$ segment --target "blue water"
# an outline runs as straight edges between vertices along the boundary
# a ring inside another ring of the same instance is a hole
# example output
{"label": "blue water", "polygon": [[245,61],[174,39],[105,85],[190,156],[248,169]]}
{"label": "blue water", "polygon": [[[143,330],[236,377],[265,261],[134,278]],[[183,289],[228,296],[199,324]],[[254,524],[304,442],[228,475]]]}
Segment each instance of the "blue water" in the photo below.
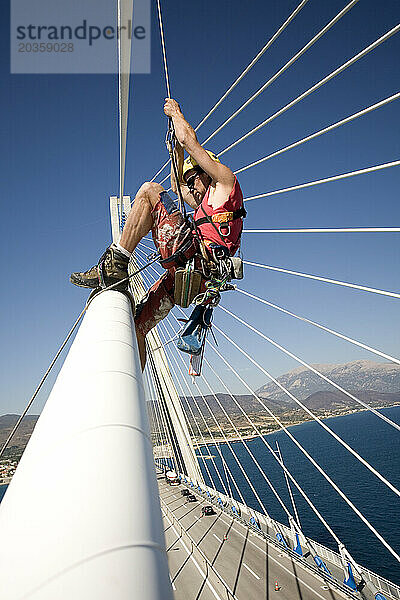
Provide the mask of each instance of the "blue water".
{"label": "blue water", "polygon": [[[314,421],[291,428],[292,434],[312,455],[396,551],[400,553],[400,525],[398,497],[394,494],[340,445]],[[278,440],[286,465],[356,560],[365,566],[400,585],[400,571],[396,559],[389,553],[302,454],[283,431],[265,437],[271,446]],[[400,488],[400,433],[371,413],[362,412],[351,415],[330,419],[325,422],[390,481]],[[285,514],[240,441],[234,445],[236,454],[271,516],[287,524]],[[290,506],[288,491],[280,468],[259,438],[248,442],[249,447],[283,499]],[[336,551],[335,542],[295,488],[294,495],[304,533]],[[221,451],[248,504],[260,511],[258,502],[251,490],[226,444],[220,444]],[[400,406],[381,411],[395,422],[400,423]],[[209,446],[218,467],[223,472],[222,465],[215,447]],[[217,481],[211,460],[207,460],[207,466]],[[0,486],[0,501],[3,496],[7,486]],[[206,471],[204,475],[207,482],[208,478]]]}
{"label": "blue water", "polygon": [[[291,433],[298,440],[393,548],[400,553],[400,533],[399,498],[316,423],[308,422],[290,429]],[[398,562],[339,496],[304,456],[283,431],[264,438],[273,446],[278,441],[286,465],[331,527],[359,563],[400,585],[400,571]],[[327,425],[340,436],[395,486],[400,487],[400,433],[370,412],[362,412],[326,420]],[[236,442],[234,446],[237,456],[271,516],[287,525],[287,517],[241,442]],[[266,448],[261,439],[257,438],[248,442],[249,447],[276,489],[290,508],[290,500],[282,470]],[[332,549],[337,550],[334,540],[309,507],[298,491],[293,489],[294,495],[304,533]],[[226,444],[220,444],[221,451],[248,505],[260,511],[260,506]],[[400,406],[380,411],[394,421],[400,424]],[[214,445],[209,447],[218,467],[223,472],[220,458]],[[210,472],[215,475],[211,461],[207,461]],[[238,499],[238,495],[231,484],[233,495]],[[205,480],[210,479],[204,471]]]}

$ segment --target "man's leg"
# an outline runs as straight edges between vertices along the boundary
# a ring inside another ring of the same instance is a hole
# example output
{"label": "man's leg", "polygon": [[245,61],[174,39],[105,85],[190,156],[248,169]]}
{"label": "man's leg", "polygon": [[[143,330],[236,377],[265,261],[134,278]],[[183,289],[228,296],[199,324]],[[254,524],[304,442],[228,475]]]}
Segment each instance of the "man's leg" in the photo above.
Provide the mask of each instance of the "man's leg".
{"label": "man's leg", "polygon": [[146,362],[146,350],[145,339],[150,330],[154,328],[158,323],[166,317],[174,305],[173,291],[174,281],[174,276],[171,272],[167,271],[151,286],[146,295],[136,307],[135,323],[138,346],[142,369],[144,369]]}
{"label": "man's leg", "polygon": [[146,350],[146,346],[145,337],[139,330],[137,326],[136,328],[136,334],[140,359],[142,372],[144,370],[146,363],[147,355]]}
{"label": "man's leg", "polygon": [[138,191],[124,227],[119,244],[126,250],[131,253],[135,249],[139,242],[151,229],[153,225],[153,221],[152,212],[159,201],[160,197],[160,193],[165,189],[159,184],[154,182],[145,182]]}
{"label": "man's leg", "polygon": [[[73,284],[83,287],[97,288],[103,285],[111,285],[129,276],[127,271],[130,255],[140,241],[151,229],[153,225],[153,218],[152,213],[160,198],[160,193],[164,191],[159,183],[149,182],[142,185],[137,194],[127,220],[119,243],[111,245],[102,256],[98,264],[86,271],[72,273],[70,279]],[[127,282],[123,287],[127,289]]]}

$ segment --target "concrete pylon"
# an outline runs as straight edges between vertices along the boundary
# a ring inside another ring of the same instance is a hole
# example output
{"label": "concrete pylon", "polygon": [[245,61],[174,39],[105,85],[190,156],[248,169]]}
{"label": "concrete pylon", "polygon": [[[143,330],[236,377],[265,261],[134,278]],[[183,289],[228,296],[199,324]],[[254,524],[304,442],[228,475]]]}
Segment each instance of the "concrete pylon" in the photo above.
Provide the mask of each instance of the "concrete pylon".
{"label": "concrete pylon", "polygon": [[2,600],[18,600],[25,597],[34,600],[70,600],[75,597],[90,600],[131,600],[136,597],[145,600],[172,600],[159,499],[140,364],[130,302],[127,296],[117,291],[106,291],[95,297],[92,301],[10,485],[0,506],[0,576]]}

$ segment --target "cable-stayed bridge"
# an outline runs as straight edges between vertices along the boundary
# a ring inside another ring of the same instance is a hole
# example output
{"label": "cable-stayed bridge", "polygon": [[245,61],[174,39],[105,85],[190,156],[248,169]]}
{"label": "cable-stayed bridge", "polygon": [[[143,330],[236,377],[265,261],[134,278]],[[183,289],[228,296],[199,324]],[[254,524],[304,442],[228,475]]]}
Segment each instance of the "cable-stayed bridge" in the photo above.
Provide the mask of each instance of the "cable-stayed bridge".
{"label": "cable-stayed bridge", "polygon": [[[0,518],[3,546],[0,556],[0,577],[4,599],[37,598],[171,598],[268,598],[275,593],[288,598],[356,598],[400,600],[400,587],[361,565],[356,553],[350,552],[329,515],[320,511],[311,486],[299,484],[296,471],[287,467],[285,459],[238,400],[231,383],[237,380],[319,475],[383,548],[392,561],[400,561],[398,551],[360,509],[352,496],[324,469],[319,460],[256,392],[212,339],[208,340],[203,375],[191,385],[186,358],[174,348],[185,314],[179,307],[147,336],[148,361],[143,380],[140,370],[130,297],[109,289],[90,299],[67,338],[86,315],[1,507]],[[238,314],[222,305],[218,309],[231,318],[231,329],[221,328],[216,320],[213,328],[245,361],[271,381],[319,426],[398,502],[399,488],[267,370],[264,360],[236,339],[235,329],[239,324],[310,371],[398,433],[399,424],[335,382],[268,334],[267,328],[253,325],[247,314]],[[130,45],[119,42],[119,110],[120,152],[119,195],[110,199],[112,238],[117,242],[131,207],[131,198],[124,194],[125,161],[129,100]],[[400,31],[397,24],[218,153],[224,155],[384,43]],[[320,330],[397,365],[400,359],[303,314],[299,314],[245,289],[245,281],[232,292]],[[273,272],[392,299],[399,299],[399,292],[247,260],[246,267],[262,274]],[[150,239],[141,241],[130,264],[131,292],[136,303],[161,274],[161,268],[147,258],[154,250]],[[207,144],[330,30],[358,3],[352,0],[202,143]],[[237,175],[356,120],[399,99],[400,91],[236,170]],[[284,498],[265,466],[220,400],[214,387],[228,395],[253,436],[258,436],[265,456],[276,464],[288,487]],[[248,202],[397,167],[400,163],[395,157],[389,161],[246,197]],[[296,234],[398,234],[400,227],[341,227],[298,229],[248,229],[243,235]],[[303,0],[198,124],[199,129],[303,9],[308,0]],[[296,497],[310,510],[329,536],[333,549],[308,536]],[[167,95],[171,97],[161,5],[157,2],[165,71]],[[35,482],[35,467],[46,459],[49,476],[39,490]],[[271,515],[265,490],[274,497],[284,515],[284,522]],[[118,1],[120,20],[132,10],[132,2]],[[238,445],[226,433],[222,420],[234,432]],[[220,410],[215,415],[206,397],[211,397]],[[263,483],[262,490],[251,475],[247,464]],[[166,471],[175,471],[178,481],[167,480]],[[211,507],[213,514],[201,516],[200,509]],[[152,177],[160,176],[168,162]],[[53,425],[62,422],[55,435]]]}

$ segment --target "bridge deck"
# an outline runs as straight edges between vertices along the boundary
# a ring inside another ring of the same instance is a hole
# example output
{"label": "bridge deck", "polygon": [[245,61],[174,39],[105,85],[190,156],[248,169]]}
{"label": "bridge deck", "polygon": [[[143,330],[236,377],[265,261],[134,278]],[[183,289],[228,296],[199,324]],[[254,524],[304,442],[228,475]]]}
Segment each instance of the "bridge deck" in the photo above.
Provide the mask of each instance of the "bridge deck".
{"label": "bridge deck", "polygon": [[[237,520],[217,508],[215,516],[201,516],[201,506],[207,502],[198,495],[196,503],[187,503],[181,493],[182,486],[172,488],[160,476],[159,481],[160,497],[164,520],[166,541],[171,579],[176,600],[221,600],[232,597],[241,600],[261,600],[276,596],[276,600],[341,600],[355,596],[343,593],[301,565],[290,556],[266,540],[258,536]],[[279,591],[275,590],[275,581],[278,581]],[[207,563],[206,557],[215,570],[215,573]]]}

